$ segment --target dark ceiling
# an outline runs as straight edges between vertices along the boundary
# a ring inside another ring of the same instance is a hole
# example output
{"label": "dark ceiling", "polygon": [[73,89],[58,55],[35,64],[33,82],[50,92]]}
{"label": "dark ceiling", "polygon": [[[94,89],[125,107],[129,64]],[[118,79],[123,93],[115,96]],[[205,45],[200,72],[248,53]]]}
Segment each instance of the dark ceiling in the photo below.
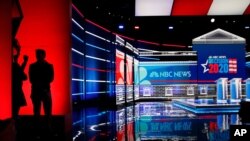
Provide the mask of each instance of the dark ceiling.
{"label": "dark ceiling", "polygon": [[[249,47],[250,41],[250,28],[249,30],[250,22],[250,15],[230,16],[180,16],[172,17],[174,16],[141,17],[135,17],[135,7],[135,0],[73,0],[73,4],[84,14],[85,18],[89,19],[105,27],[110,30],[132,38],[151,41],[161,43],[174,44],[187,46],[192,45],[192,39],[199,36],[218,28],[220,28],[247,39],[247,50],[250,51]],[[122,30],[117,28],[119,24],[124,24],[124,29]],[[137,25],[141,28],[139,30],[135,30],[133,26]],[[211,23],[211,18],[215,19],[215,23]],[[169,29],[169,25],[173,27],[173,29]]]}

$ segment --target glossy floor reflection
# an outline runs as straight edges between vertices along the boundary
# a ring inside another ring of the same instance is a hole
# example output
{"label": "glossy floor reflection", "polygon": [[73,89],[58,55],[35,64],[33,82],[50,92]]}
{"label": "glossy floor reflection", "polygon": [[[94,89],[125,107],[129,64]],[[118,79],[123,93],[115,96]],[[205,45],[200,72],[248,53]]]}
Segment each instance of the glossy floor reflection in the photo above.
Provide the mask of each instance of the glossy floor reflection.
{"label": "glossy floor reflection", "polygon": [[73,141],[110,141],[114,140],[123,141],[142,141],[146,140],[163,141],[179,140],[218,141],[224,141],[229,140],[229,126],[232,124],[240,124],[239,116],[236,114],[207,114],[197,115],[176,107],[170,102],[141,102],[134,105],[113,110],[101,107],[91,107],[79,110],[75,110],[73,114]]}

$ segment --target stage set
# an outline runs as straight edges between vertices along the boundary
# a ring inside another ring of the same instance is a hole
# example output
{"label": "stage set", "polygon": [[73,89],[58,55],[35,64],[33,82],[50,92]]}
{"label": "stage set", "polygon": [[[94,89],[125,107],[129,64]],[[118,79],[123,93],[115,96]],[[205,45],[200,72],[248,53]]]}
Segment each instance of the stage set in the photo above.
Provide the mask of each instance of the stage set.
{"label": "stage set", "polygon": [[246,62],[247,55],[245,50],[246,44],[246,39],[219,28],[193,39],[192,42],[191,51],[165,51],[153,50],[156,47],[165,45],[139,40],[135,40],[126,36],[117,34],[85,18],[73,4],[72,19],[72,96],[73,103],[77,105],[83,101],[95,103],[98,99],[98,104],[105,103],[104,98],[115,105],[122,105],[131,102],[149,100],[149,101],[160,100],[172,100],[175,106],[188,110],[197,114],[206,113],[222,113],[229,112],[238,113],[240,106],[240,101],[250,101],[250,89],[249,68]]}

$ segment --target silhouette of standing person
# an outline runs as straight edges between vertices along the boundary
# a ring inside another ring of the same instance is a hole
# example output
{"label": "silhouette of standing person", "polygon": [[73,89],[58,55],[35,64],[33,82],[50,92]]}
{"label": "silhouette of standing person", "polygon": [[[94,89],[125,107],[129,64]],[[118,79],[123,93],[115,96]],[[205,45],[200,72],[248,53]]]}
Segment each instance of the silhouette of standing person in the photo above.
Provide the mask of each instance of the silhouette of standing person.
{"label": "silhouette of standing person", "polygon": [[45,114],[46,121],[48,125],[49,129],[50,127],[50,121],[52,113],[52,103],[50,85],[54,78],[54,74],[53,65],[49,63],[45,60],[46,54],[45,50],[40,49],[36,49],[36,57],[37,61],[31,64],[29,68],[29,79],[31,83],[31,98],[33,105],[33,109],[35,120],[35,124],[38,124],[40,115],[41,107],[42,102]]}
{"label": "silhouette of standing person", "polygon": [[23,90],[22,89],[23,81],[27,80],[27,76],[24,72],[24,70],[26,66],[28,60],[28,56],[24,55],[23,57],[23,61],[22,65],[19,65],[18,63],[18,59],[20,55],[20,52],[21,48],[17,40],[15,39],[14,39],[12,44],[13,48],[13,54],[12,71],[12,115],[14,120],[18,119],[19,112],[20,108],[21,107],[26,105],[26,102]]}

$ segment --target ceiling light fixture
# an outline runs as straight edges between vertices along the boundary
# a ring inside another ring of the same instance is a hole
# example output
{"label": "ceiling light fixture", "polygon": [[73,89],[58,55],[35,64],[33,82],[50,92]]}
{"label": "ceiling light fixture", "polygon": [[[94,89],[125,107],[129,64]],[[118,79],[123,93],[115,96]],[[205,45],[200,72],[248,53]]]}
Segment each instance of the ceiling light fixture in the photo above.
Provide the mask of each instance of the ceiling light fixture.
{"label": "ceiling light fixture", "polygon": [[212,22],[210,23],[214,23],[215,21],[215,19],[213,17],[210,21]]}

